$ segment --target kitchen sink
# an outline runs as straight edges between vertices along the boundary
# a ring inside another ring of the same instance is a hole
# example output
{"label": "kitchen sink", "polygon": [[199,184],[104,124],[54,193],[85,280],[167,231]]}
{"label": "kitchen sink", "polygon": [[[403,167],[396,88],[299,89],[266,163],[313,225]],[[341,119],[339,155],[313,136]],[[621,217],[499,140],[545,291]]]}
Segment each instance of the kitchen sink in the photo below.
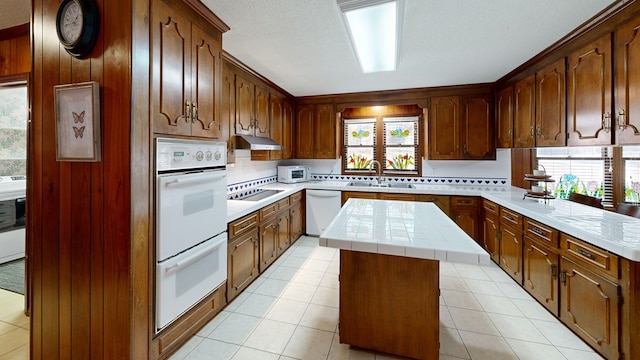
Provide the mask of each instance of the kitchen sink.
{"label": "kitchen sink", "polygon": [[346,185],[348,186],[363,187],[375,187],[396,188],[409,189],[413,189],[416,187],[412,185],[414,184],[400,183],[385,183],[379,184],[370,182],[360,181],[353,181],[355,182],[350,182]]}

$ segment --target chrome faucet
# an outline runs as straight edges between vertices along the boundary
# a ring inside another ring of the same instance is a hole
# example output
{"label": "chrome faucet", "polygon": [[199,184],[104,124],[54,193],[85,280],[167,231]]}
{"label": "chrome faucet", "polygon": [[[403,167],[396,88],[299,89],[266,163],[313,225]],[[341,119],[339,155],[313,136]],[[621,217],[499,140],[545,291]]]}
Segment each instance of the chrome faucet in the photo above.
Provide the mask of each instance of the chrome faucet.
{"label": "chrome faucet", "polygon": [[372,160],[372,161],[369,168],[370,171],[372,169],[374,164],[377,164],[376,171],[378,179],[378,185],[381,185],[382,183],[382,170],[381,163],[377,160]]}

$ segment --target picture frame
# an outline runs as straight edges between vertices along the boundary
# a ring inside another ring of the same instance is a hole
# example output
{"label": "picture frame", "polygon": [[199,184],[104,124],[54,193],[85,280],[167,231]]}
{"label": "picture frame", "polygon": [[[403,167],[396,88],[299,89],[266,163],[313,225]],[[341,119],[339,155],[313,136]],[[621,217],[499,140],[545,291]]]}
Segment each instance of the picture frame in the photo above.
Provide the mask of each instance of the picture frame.
{"label": "picture frame", "polygon": [[54,86],[54,96],[56,128],[56,161],[101,162],[100,87],[98,82],[92,81],[82,83],[58,85]]}

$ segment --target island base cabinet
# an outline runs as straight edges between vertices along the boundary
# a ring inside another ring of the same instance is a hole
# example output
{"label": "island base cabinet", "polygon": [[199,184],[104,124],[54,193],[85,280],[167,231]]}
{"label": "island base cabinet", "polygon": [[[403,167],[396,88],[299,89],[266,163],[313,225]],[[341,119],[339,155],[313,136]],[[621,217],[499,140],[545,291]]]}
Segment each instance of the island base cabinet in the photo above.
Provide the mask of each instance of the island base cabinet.
{"label": "island base cabinet", "polygon": [[562,270],[560,275],[561,285],[561,300],[560,317],[563,322],[587,343],[607,359],[619,359],[619,317],[620,313],[619,286],[575,263],[562,256],[561,261]]}
{"label": "island base cabinet", "polygon": [[559,271],[558,266],[559,254],[525,237],[524,242],[524,278],[523,287],[539,302],[557,317],[559,309],[558,286],[558,275]]}
{"label": "island base cabinet", "polygon": [[439,351],[439,261],[361,252],[340,250],[340,293],[339,330],[340,342],[367,349],[417,359],[437,359]]}

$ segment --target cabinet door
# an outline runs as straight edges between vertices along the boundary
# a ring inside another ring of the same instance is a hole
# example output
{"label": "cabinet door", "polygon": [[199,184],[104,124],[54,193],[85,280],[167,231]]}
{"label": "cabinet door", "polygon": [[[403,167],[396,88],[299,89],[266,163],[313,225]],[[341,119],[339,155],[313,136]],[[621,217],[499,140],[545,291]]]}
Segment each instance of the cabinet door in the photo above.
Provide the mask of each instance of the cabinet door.
{"label": "cabinet door", "polygon": [[612,75],[611,34],[603,37],[569,55],[568,62],[568,130],[569,134],[568,145],[608,145],[612,143],[612,132],[609,127],[612,123],[611,114]]}
{"label": "cabinet door", "polygon": [[261,223],[259,227],[260,255],[260,273],[264,272],[277,258],[277,251],[278,245],[277,241],[278,237],[278,223],[276,217],[272,217],[272,218]]}
{"label": "cabinet door", "polygon": [[316,104],[314,107],[314,114],[315,130],[314,143],[315,147],[314,152],[314,158],[321,159],[335,159],[337,156],[336,135],[336,115],[334,109],[333,104]]}
{"label": "cabinet door", "polygon": [[614,50],[616,62],[615,67],[615,91],[616,97],[615,101],[616,133],[617,144],[640,144],[640,66],[640,37],[638,34],[640,30],[640,18],[637,17],[616,30],[615,37],[616,41]]}
{"label": "cabinet door", "polygon": [[461,143],[463,148],[462,155],[463,159],[495,159],[496,155],[495,136],[495,126],[493,114],[493,101],[491,95],[480,96],[464,97],[464,119],[461,131],[462,135]]}
{"label": "cabinet door", "polygon": [[191,55],[191,23],[168,7],[161,1],[153,2],[151,31],[152,35],[152,54],[154,60],[151,64],[151,110],[154,132],[164,134],[191,135],[191,124],[187,122],[186,109],[188,100],[190,103]]}
{"label": "cabinet door", "polygon": [[558,290],[558,275],[559,271],[558,267],[559,257],[558,253],[525,237],[524,240],[524,249],[523,253],[524,261],[523,287],[537,300],[551,312],[558,317],[559,306]]}
{"label": "cabinet door", "polygon": [[429,159],[435,160],[460,159],[460,145],[459,141],[460,137],[460,98],[456,96],[449,96],[447,97],[437,97],[431,98],[431,102],[428,125],[429,151]]}
{"label": "cabinet door", "polygon": [[536,73],[536,98],[535,102],[536,130],[536,146],[564,146],[566,143],[566,90],[565,86],[566,74],[566,67],[565,58],[563,58]]}
{"label": "cabinet door", "polygon": [[314,145],[313,143],[314,137],[313,106],[314,105],[301,105],[296,107],[296,158],[308,159],[313,158],[314,151]]}
{"label": "cabinet door", "polygon": [[254,135],[259,137],[263,137],[270,138],[270,126],[269,111],[270,95],[269,91],[265,88],[255,85],[255,131]]}
{"label": "cabinet door", "polygon": [[532,75],[522,80],[521,80],[514,85],[514,147],[535,147],[534,140],[535,102],[534,93],[535,77]]}
{"label": "cabinet door", "polygon": [[277,217],[277,238],[278,236],[277,242],[278,246],[277,251],[277,256],[280,256],[291,244],[290,223],[290,219],[289,208],[287,210],[280,212]]}
{"label": "cabinet door", "polygon": [[295,202],[290,208],[290,231],[291,243],[295,242],[304,232],[303,225],[304,227],[304,219],[302,209],[302,202]]}
{"label": "cabinet door", "polygon": [[513,147],[513,87],[510,86],[498,92],[497,97],[497,115],[496,113],[497,121],[497,148],[509,148]]}
{"label": "cabinet door", "polygon": [[236,134],[249,134],[253,135],[254,131],[255,107],[255,85],[237,74],[235,80],[236,92],[235,97],[236,103],[235,126]]}
{"label": "cabinet door", "polygon": [[562,321],[587,343],[607,359],[616,359],[620,356],[618,342],[620,308],[619,295],[619,286],[612,283],[562,256],[561,261],[561,300],[560,317]]}
{"label": "cabinet door", "polygon": [[[235,163],[235,150],[236,146],[235,131],[235,74],[225,67],[224,66],[223,71],[221,90],[220,123],[223,124],[228,134],[228,150],[227,163]],[[225,140],[224,136],[221,140]]]}
{"label": "cabinet door", "polygon": [[219,97],[220,91],[221,65],[221,43],[216,39],[208,35],[196,25],[192,25],[192,32],[193,49],[192,56],[192,76],[191,81],[192,87],[191,91],[192,105],[191,115],[192,119],[192,135],[214,138],[218,138],[220,134],[219,107],[220,101]]}
{"label": "cabinet door", "polygon": [[501,222],[500,227],[500,267],[515,280],[520,284],[522,284],[522,252],[523,248],[522,241],[523,236],[521,231],[518,231],[508,226],[504,226]]}
{"label": "cabinet door", "polygon": [[474,240],[478,241],[479,229],[479,210],[475,208],[452,208],[452,217],[456,224],[470,236]]}
{"label": "cabinet door", "polygon": [[282,159],[292,159],[294,156],[294,119],[293,104],[288,100],[283,100],[282,119],[282,127],[283,125],[282,134],[282,140],[281,144],[282,148]]}
{"label": "cabinet door", "polygon": [[[271,139],[282,146],[283,138],[283,99],[277,96],[271,95],[270,100],[270,129]],[[274,160],[282,159],[282,150],[274,150],[269,152],[269,159]]]}
{"label": "cabinet door", "polygon": [[229,301],[232,299],[250,284],[254,280],[259,276],[259,255],[258,251],[259,247],[258,231],[255,227],[254,230],[239,236],[231,241],[228,246],[228,268],[227,291],[227,296]]}
{"label": "cabinet door", "polygon": [[497,218],[492,216],[485,216],[483,223],[483,240],[482,245],[489,254],[491,258],[494,262],[498,264],[500,263],[499,252],[500,245],[499,230],[499,224]]}

